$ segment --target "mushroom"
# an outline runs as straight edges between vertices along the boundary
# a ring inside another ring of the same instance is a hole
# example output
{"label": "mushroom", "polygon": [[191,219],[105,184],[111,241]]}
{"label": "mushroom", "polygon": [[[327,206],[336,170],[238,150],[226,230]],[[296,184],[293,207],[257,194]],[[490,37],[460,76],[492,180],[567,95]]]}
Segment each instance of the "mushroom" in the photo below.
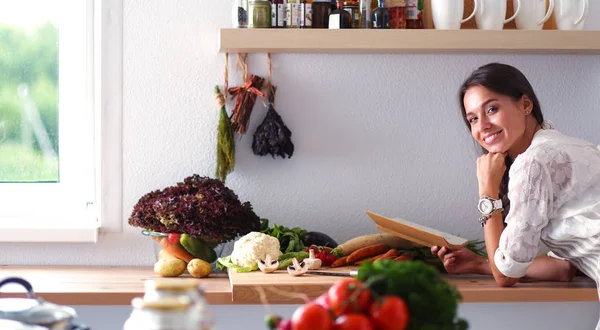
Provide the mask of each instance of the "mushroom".
{"label": "mushroom", "polygon": [[307,272],[308,268],[308,264],[303,261],[304,262],[298,262],[297,258],[293,258],[292,261],[293,265],[288,266],[287,270],[289,274],[293,275],[294,276],[300,276]]}
{"label": "mushroom", "polygon": [[270,256],[268,254],[264,260],[258,260],[257,263],[260,270],[264,273],[272,273],[277,269],[279,265],[279,261],[277,260],[272,260]]}
{"label": "mushroom", "polygon": [[308,269],[312,270],[316,270],[320,268],[322,264],[322,260],[318,258],[315,258],[314,250],[310,248],[309,253],[309,257],[304,259],[303,262],[307,264],[308,264]]}

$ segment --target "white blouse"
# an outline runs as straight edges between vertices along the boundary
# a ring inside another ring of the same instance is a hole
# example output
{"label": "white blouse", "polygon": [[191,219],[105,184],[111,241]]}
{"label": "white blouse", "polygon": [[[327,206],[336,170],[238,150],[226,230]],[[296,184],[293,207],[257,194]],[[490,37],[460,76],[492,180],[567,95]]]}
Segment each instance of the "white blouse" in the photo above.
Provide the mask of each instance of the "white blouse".
{"label": "white blouse", "polygon": [[[558,244],[575,241],[579,239],[596,242],[600,234],[600,147],[578,139],[566,136],[554,130],[539,130],[534,136],[530,147],[516,158],[509,172],[509,190],[510,210],[506,218],[507,225],[501,235],[499,245],[494,257],[496,267],[507,277],[519,278],[524,276],[527,268],[532,264],[540,249],[541,241]],[[600,264],[600,246],[594,243],[586,249],[585,254],[594,254],[593,258]],[[599,282],[598,272],[589,275]],[[552,251],[560,257],[561,253]]]}

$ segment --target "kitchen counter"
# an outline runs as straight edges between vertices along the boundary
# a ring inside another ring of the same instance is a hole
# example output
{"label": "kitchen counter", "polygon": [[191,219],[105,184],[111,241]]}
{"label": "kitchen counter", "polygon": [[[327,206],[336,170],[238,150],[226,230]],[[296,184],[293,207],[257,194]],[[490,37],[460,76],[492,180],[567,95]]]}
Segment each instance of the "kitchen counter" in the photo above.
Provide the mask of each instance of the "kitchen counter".
{"label": "kitchen counter", "polygon": [[[64,305],[129,305],[132,298],[142,296],[144,291],[143,280],[158,278],[150,267],[37,266],[0,266],[0,279],[12,276],[22,277],[30,281],[36,293],[48,301]],[[260,272],[233,274],[230,279],[226,273],[217,272],[204,279],[197,279],[205,288],[206,297],[209,303],[215,305],[240,304],[261,304],[258,287],[263,289],[268,302],[272,304],[297,304],[303,301],[297,293],[303,294],[312,299],[326,291],[329,286],[343,277],[307,275],[293,277],[283,272],[268,275]],[[590,302],[599,301],[595,282],[585,277],[577,277],[571,282],[537,282],[521,283],[509,288],[500,288],[491,277],[466,275],[444,275],[446,279],[457,287],[466,303],[497,302]],[[25,297],[24,289],[17,285],[10,285],[0,289],[0,297]]]}

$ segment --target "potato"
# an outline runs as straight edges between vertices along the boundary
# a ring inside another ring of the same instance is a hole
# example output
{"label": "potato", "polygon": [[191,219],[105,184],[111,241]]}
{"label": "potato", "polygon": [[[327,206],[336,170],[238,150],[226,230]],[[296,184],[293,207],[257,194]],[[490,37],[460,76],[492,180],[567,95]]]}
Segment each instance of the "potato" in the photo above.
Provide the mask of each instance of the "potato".
{"label": "potato", "polygon": [[162,277],[175,277],[180,275],[184,273],[186,268],[186,263],[179,259],[174,258],[172,259],[161,259],[155,263],[154,268],[155,273]]}
{"label": "potato", "polygon": [[163,249],[161,249],[158,254],[158,260],[165,259],[179,259],[174,256],[173,256]]}
{"label": "potato", "polygon": [[212,268],[210,264],[203,260],[199,259],[193,259],[188,263],[187,268],[188,271],[193,277],[200,278],[209,276],[212,270]]}

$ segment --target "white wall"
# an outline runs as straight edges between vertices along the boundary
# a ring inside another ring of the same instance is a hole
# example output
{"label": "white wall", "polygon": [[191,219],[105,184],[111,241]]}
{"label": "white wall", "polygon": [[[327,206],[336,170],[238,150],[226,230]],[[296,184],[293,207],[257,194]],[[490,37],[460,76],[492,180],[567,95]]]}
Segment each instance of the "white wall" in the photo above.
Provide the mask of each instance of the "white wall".
{"label": "white wall", "polygon": [[[254,156],[250,148],[253,133],[266,111],[261,107],[255,108],[248,134],[238,142],[236,169],[226,183],[245,201],[251,201],[257,214],[278,223],[326,232],[339,241],[376,230],[363,210],[370,210],[392,216],[400,216],[471,239],[483,237],[476,220],[475,202],[477,197],[475,167],[476,149],[459,115],[456,91],[463,79],[478,66],[495,60],[515,65],[529,78],[539,96],[546,118],[554,120],[562,132],[600,143],[600,55],[419,55],[275,54],[273,58],[274,83],[279,87],[276,108],[292,131],[296,150],[293,157],[285,160]],[[212,176],[215,168],[215,149],[218,114],[213,97],[214,84],[223,85],[224,54],[217,54],[218,28],[230,26],[232,0],[124,0],[124,13],[123,192],[124,232],[115,234],[102,234],[99,244],[0,244],[0,264],[65,265],[152,265],[154,257],[153,243],[126,223],[132,207],[143,194],[176,182],[193,173]],[[266,55],[250,55],[250,72],[266,76]],[[586,29],[600,29],[600,7],[593,1]],[[230,87],[240,83],[240,73],[231,74]]]}

